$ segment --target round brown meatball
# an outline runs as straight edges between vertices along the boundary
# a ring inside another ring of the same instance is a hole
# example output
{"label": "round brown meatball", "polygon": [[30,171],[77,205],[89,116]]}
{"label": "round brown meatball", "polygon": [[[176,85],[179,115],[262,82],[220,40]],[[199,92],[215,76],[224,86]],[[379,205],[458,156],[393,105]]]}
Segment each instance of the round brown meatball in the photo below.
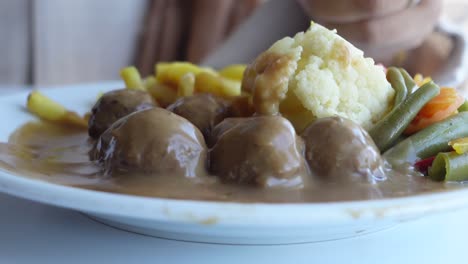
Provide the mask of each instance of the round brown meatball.
{"label": "round brown meatball", "polygon": [[182,175],[186,177],[193,177],[205,173],[207,149],[203,137],[198,129],[185,119],[162,108],[153,108],[133,113],[119,120],[103,133],[95,146],[92,156],[103,164],[107,171],[139,171],[153,173],[164,173],[173,175]]}
{"label": "round brown meatball", "polygon": [[131,113],[156,106],[156,104],[149,93],[143,91],[131,89],[118,89],[120,90],[115,90],[105,93],[96,103],[93,107],[91,113],[88,126],[89,127],[88,132],[90,136],[95,139],[98,137],[117,120]]}
{"label": "round brown meatball", "polygon": [[207,139],[210,134],[212,128],[228,116],[228,112],[227,103],[222,99],[210,94],[196,94],[196,95],[185,97],[179,99],[167,108],[170,111],[187,119],[199,129]]}
{"label": "round brown meatball", "polygon": [[372,182],[383,179],[383,161],[379,151],[375,144],[366,131],[357,124],[347,119],[339,117],[330,117],[316,120],[303,131],[302,136],[304,140],[306,149],[306,159],[313,174],[319,178],[349,181],[368,181]]}
{"label": "round brown meatball", "polygon": [[221,135],[225,132],[230,129],[234,126],[239,124],[245,121],[247,119],[243,118],[236,118],[230,117],[232,118],[227,118],[225,119],[220,123],[212,129],[211,134],[207,138],[207,142],[209,146],[213,146],[218,140]]}
{"label": "round brown meatball", "polygon": [[302,141],[296,137],[295,129],[287,119],[277,116],[258,116],[258,117],[227,119],[222,122],[215,128],[220,134],[214,146],[210,151],[210,160],[211,172],[226,181],[248,184],[264,187],[275,187],[279,186],[288,187],[302,187],[304,183],[303,177],[307,172],[301,150]]}

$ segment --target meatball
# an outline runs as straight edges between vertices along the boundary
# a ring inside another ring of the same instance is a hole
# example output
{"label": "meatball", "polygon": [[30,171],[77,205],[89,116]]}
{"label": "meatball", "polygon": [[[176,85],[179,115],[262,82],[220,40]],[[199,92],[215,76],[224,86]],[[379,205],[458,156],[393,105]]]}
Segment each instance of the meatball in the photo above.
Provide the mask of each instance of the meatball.
{"label": "meatball", "polygon": [[383,178],[383,161],[379,151],[375,144],[366,131],[357,124],[347,119],[340,117],[319,118],[305,129],[302,134],[305,143],[306,151],[306,159],[312,172],[319,178],[348,181],[365,181],[374,182]]}
{"label": "meatball", "polygon": [[218,140],[220,136],[233,127],[245,121],[245,118],[226,118],[220,123],[215,127],[213,129],[211,132],[210,136],[207,138],[207,142],[209,146],[213,146]]}
{"label": "meatball", "polygon": [[207,149],[203,138],[199,130],[185,119],[162,108],[152,108],[133,113],[119,120],[103,133],[95,145],[92,157],[102,163],[107,172],[117,171],[139,171],[149,173],[165,173],[193,177],[205,173]]}
{"label": "meatball", "polygon": [[218,176],[225,181],[253,185],[261,187],[301,187],[305,184],[303,177],[307,172],[301,146],[302,142],[296,135],[294,128],[288,120],[279,116],[257,116],[259,117],[241,118],[233,119],[229,118],[222,122],[214,129],[220,133],[214,146],[210,151],[210,160],[211,172]]}
{"label": "meatball", "polygon": [[198,94],[191,96],[181,98],[167,108],[170,111],[187,119],[199,129],[206,138],[209,136],[212,128],[228,116],[227,103],[222,99],[210,94]]}
{"label": "meatball", "polygon": [[93,107],[91,113],[88,132],[91,138],[97,138],[117,120],[127,115],[136,111],[145,109],[156,106],[156,104],[149,93],[142,91],[130,89],[118,89],[120,90],[115,90],[105,93],[96,103]]}

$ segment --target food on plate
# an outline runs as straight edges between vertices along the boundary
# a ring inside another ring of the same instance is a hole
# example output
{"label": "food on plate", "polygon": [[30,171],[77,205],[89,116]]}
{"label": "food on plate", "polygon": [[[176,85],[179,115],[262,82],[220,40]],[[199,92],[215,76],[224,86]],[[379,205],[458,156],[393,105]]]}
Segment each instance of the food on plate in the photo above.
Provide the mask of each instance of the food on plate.
{"label": "food on plate", "polygon": [[172,88],[169,86],[161,83],[155,82],[154,85],[147,88],[147,92],[151,94],[151,95],[160,106],[165,107],[166,107],[176,101],[178,97],[177,91]]}
{"label": "food on plate", "polygon": [[260,114],[278,114],[280,110],[279,106],[282,101],[286,99],[286,96],[289,89],[289,83],[291,76],[297,70],[297,62],[300,58],[302,47],[292,47],[292,41],[286,41],[290,39],[285,39],[285,41],[280,40],[274,44],[271,48],[261,54],[246,68],[242,84],[242,90],[247,93],[252,95],[255,111]]}
{"label": "food on plate", "polygon": [[170,111],[180,116],[185,118],[197,127],[203,134],[205,138],[209,137],[213,127],[229,116],[228,103],[223,99],[210,94],[205,93],[181,98],[166,108]]}
{"label": "food on plate", "polygon": [[381,151],[385,151],[395,144],[399,137],[418,114],[421,109],[433,98],[439,93],[440,89],[438,86],[431,82],[425,84],[407,97],[402,99],[402,102],[394,106],[391,112],[384,117],[368,131]]}
{"label": "food on plate", "polygon": [[[440,122],[438,122],[424,129],[417,133],[407,137],[384,153],[387,159],[398,160],[402,163],[408,162],[413,163],[421,159],[425,159],[436,155],[441,152],[447,152],[451,150],[450,141],[461,138],[468,137],[468,112],[464,112],[454,115]],[[468,174],[466,176],[468,180]]]}
{"label": "food on plate", "polygon": [[100,162],[108,174],[115,170],[126,171],[141,171],[147,173],[169,173],[193,178],[202,173],[205,169],[207,149],[202,135],[196,127],[185,119],[162,108],[151,108],[130,114],[118,120],[99,137],[91,154],[92,158]]}
{"label": "food on plate", "polygon": [[453,140],[448,143],[453,149],[457,154],[463,154],[467,152],[468,152],[468,137],[463,137],[465,138],[460,138]]}
{"label": "food on plate", "polygon": [[213,174],[218,176],[228,182],[234,182],[242,184],[252,184],[257,186],[270,187],[285,186],[292,187],[303,186],[305,180],[306,170],[303,154],[304,149],[302,140],[297,136],[294,128],[289,121],[282,117],[278,116],[259,116],[247,118],[227,119],[219,125],[218,133],[216,142],[210,150],[210,169]]}
{"label": "food on plate", "polygon": [[310,169],[315,177],[328,179],[332,178],[338,181],[357,181],[374,183],[385,179],[384,162],[377,147],[367,132],[362,127],[350,120],[340,117],[329,117],[319,119],[314,122],[302,132],[302,136],[305,142],[306,150],[305,156]]}
{"label": "food on plate", "polygon": [[49,98],[38,91],[33,91],[28,96],[26,105],[28,110],[32,113],[45,120],[54,122],[58,122],[67,125],[82,127],[87,127],[87,122],[85,118],[80,116],[76,113],[72,111],[67,110],[65,107]]}
{"label": "food on plate", "polygon": [[[407,88],[409,94],[413,93],[415,89],[416,89],[420,86],[423,86],[421,85],[416,84],[415,78],[411,77],[409,73],[405,70],[401,68],[399,70],[404,80],[406,88]],[[393,86],[395,84],[392,84],[392,88]]]}
{"label": "food on plate", "polygon": [[[165,96],[171,99],[164,102],[169,104],[175,101],[178,97],[191,95],[197,93],[211,93],[223,97],[232,97],[240,95],[241,87],[241,80],[239,76],[241,76],[245,67],[241,65],[234,65],[226,67],[218,72],[210,68],[202,67],[186,62],[162,62],[155,65],[155,70],[156,90],[159,85],[171,90],[174,95],[173,97]],[[151,93],[152,86],[147,88]],[[168,91],[164,91],[163,94],[171,93]],[[155,98],[158,99],[158,93]],[[164,99],[166,97],[160,96]]]}
{"label": "food on plate", "polygon": [[96,139],[116,121],[125,116],[136,111],[153,107],[157,105],[151,96],[151,95],[144,91],[129,89],[121,89],[117,90],[111,91],[102,95],[92,108],[89,120],[89,127],[88,131],[90,136]]}
{"label": "food on plate", "polygon": [[448,117],[457,113],[457,110],[465,101],[464,97],[457,92],[454,88],[443,87],[440,90],[439,94],[426,103],[423,108],[419,111],[417,116],[414,118],[405,131],[406,134],[412,134],[425,128],[432,124],[436,123],[447,118]]}
{"label": "food on plate", "polygon": [[226,78],[218,74],[214,74],[210,72],[201,72],[195,76],[194,90],[198,92],[207,93],[211,93],[217,95],[221,97],[233,97],[241,94],[241,89],[240,82]]}
{"label": "food on plate", "polygon": [[230,65],[220,70],[219,69],[219,74],[224,77],[230,79],[237,81],[242,81],[243,75],[246,68],[246,65],[240,64],[233,64],[235,65]]}
{"label": "food on plate", "polygon": [[299,33],[293,38],[288,37],[278,41],[247,67],[243,80],[242,89],[249,92],[259,89],[267,90],[271,87],[284,86],[283,90],[287,91],[286,98],[280,103],[280,111],[286,118],[300,114],[304,118],[297,120],[292,119],[297,130],[301,130],[317,118],[321,118],[338,115],[349,119],[368,129],[385,115],[391,107],[395,92],[387,81],[381,66],[376,66],[371,58],[365,58],[362,52],[334,32],[316,23],[312,23],[308,31]]}
{"label": "food on plate", "polygon": [[121,70],[120,75],[121,77],[124,81],[127,88],[132,89],[143,90],[145,89],[145,85],[141,77],[139,72],[135,67],[131,66],[125,68]]}
{"label": "food on plate", "polygon": [[455,152],[448,152],[444,153],[438,153],[433,162],[433,163],[428,172],[428,176],[432,179],[438,181],[466,181],[467,177],[466,175],[468,170],[468,154],[466,153],[460,155]]}
{"label": "food on plate", "polygon": [[393,103],[394,106],[396,106],[403,102],[406,98],[408,92],[412,93],[411,92],[406,86],[406,82],[402,72],[397,68],[392,67],[387,70],[387,71],[386,75],[388,80],[391,84],[393,89],[395,90],[395,97]]}
{"label": "food on plate", "polygon": [[215,73],[214,69],[204,67],[200,67],[191,63],[185,62],[162,62],[155,65],[155,77],[158,83],[162,83],[173,87],[177,87],[179,83],[181,78],[185,75],[190,73],[196,75],[200,73],[205,72]]}
{"label": "food on plate", "polygon": [[[45,124],[26,124],[11,136],[10,144],[23,144],[34,151],[33,155],[17,155],[13,153],[0,153],[11,161],[10,167],[37,175],[46,175],[47,180],[60,179],[76,186],[107,191],[179,199],[197,199],[251,202],[308,202],[389,198],[451,188],[439,182],[462,182],[468,180],[468,103],[456,89],[439,86],[428,77],[418,75],[411,77],[404,69],[379,65],[334,32],[312,22],[309,30],[276,42],[248,65],[229,65],[219,70],[183,62],[165,62],[156,64],[154,75],[142,78],[137,69],[131,66],[120,71],[127,88],[106,92],[93,106],[87,125],[83,118],[36,91],[28,97],[28,109],[43,119],[51,121]],[[70,123],[89,130],[64,129]]]}

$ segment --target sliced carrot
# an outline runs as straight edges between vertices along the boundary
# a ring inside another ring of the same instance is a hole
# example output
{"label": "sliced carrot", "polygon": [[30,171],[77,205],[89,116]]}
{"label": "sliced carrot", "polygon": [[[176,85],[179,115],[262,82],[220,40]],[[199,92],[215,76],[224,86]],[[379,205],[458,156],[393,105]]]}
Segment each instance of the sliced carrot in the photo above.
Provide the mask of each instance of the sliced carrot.
{"label": "sliced carrot", "polygon": [[421,110],[419,113],[422,116],[427,117],[431,117],[439,112],[443,111],[451,113],[455,112],[458,108],[464,101],[464,99],[455,89],[451,88],[444,87],[440,89],[440,94],[427,103]]}
{"label": "sliced carrot", "polygon": [[428,126],[440,121],[441,121],[457,112],[458,107],[459,107],[463,104],[465,100],[463,96],[458,93],[456,89],[445,87],[440,89],[440,94],[427,103],[420,111],[405,131],[405,134],[412,134],[427,127]]}

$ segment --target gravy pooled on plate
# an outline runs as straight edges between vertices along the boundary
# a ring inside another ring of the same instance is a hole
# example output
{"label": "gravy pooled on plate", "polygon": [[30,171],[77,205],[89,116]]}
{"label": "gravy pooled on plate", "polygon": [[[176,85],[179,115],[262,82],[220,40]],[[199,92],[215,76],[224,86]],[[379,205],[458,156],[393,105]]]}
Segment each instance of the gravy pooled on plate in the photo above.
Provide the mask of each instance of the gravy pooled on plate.
{"label": "gravy pooled on plate", "polygon": [[[241,202],[294,203],[374,199],[412,195],[423,192],[444,189],[443,185],[426,179],[408,168],[393,169],[382,161],[380,155],[373,157],[372,144],[369,151],[363,151],[362,132],[345,134],[349,137],[356,137],[357,142],[348,137],[349,142],[342,148],[327,148],[325,143],[310,139],[312,135],[306,129],[302,138],[296,134],[289,121],[279,116],[256,116],[245,118],[229,118],[218,124],[210,133],[215,145],[209,150],[199,129],[185,119],[159,107],[154,107],[129,114],[116,122],[104,132],[98,140],[91,139],[86,130],[70,128],[47,122],[32,122],[24,125],[11,135],[9,144],[3,144],[0,150],[0,167],[16,173],[56,183],[95,190],[163,198]],[[316,159],[339,157],[343,149],[351,161],[343,161],[349,169],[343,167],[335,173],[329,174],[327,167],[332,163],[324,161],[320,169],[318,165],[308,166]],[[347,129],[353,131],[358,128],[356,124],[339,118],[325,118],[321,122],[336,124],[321,132],[332,136]],[[376,180],[361,167],[370,162],[371,168],[380,168],[386,177]],[[317,153],[323,147],[323,155],[319,157]],[[319,148],[312,151],[311,145]],[[360,161],[365,163],[354,164]]]}

